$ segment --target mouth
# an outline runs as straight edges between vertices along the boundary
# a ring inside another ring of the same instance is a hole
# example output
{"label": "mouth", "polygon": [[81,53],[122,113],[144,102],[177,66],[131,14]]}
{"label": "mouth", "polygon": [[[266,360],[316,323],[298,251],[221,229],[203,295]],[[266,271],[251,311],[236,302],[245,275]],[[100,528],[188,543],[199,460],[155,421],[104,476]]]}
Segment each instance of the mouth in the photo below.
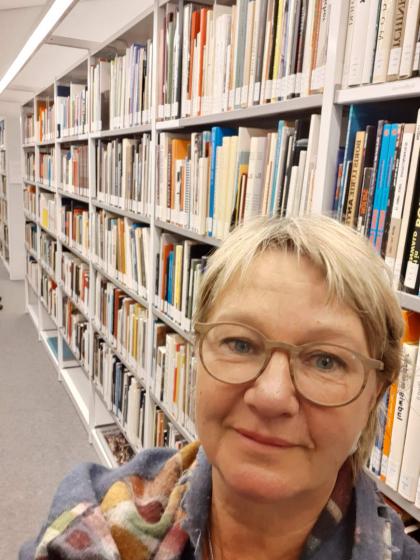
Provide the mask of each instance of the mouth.
{"label": "mouth", "polygon": [[297,447],[297,444],[290,442],[286,440],[274,437],[267,436],[257,433],[241,429],[235,429],[236,432],[248,441],[257,443],[263,445],[276,448],[288,448]]}

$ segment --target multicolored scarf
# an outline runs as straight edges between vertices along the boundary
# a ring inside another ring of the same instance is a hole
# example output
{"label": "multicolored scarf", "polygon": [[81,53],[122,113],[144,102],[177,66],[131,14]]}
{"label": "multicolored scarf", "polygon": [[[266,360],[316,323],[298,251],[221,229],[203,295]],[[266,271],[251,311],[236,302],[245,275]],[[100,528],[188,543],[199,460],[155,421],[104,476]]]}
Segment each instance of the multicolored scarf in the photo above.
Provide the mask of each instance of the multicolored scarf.
{"label": "multicolored scarf", "polygon": [[[190,537],[183,525],[186,515],[183,498],[189,489],[197,463],[197,454],[200,447],[199,442],[194,442],[173,455],[163,466],[155,477],[151,479],[137,475],[128,476],[113,483],[98,504],[83,502],[64,512],[47,528],[36,550],[35,560],[45,560],[52,558],[75,560],[99,559],[104,560],[175,560],[180,558]],[[335,488],[327,505],[321,514],[307,542],[303,557],[310,558],[341,521],[351,501],[352,493],[352,480],[350,464],[345,463],[339,474]]]}

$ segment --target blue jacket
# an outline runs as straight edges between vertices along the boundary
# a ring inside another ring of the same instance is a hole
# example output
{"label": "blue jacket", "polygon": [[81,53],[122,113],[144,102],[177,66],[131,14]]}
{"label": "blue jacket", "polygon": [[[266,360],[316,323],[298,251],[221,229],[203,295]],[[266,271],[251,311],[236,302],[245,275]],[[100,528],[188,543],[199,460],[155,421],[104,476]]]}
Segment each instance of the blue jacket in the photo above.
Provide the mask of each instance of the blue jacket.
{"label": "blue jacket", "polygon": [[[385,504],[374,483],[366,474],[361,473],[356,482],[351,515],[345,517],[346,522],[339,525],[331,538],[325,541],[315,553],[310,556],[310,560],[420,560],[420,545],[405,534],[403,525],[395,511]],[[46,531],[58,517],[80,503],[100,504],[109,490],[115,483],[136,474],[145,480],[153,480],[177,452],[169,449],[150,449],[139,453],[132,461],[117,469],[111,470],[99,465],[91,464],[82,464],[67,476],[60,485],[54,498],[48,518],[37,539],[26,543],[20,551],[19,560],[34,560],[37,545]],[[171,557],[183,560],[201,560],[201,545],[206,536],[207,519],[211,500],[211,467],[202,448],[198,450],[196,466],[189,477],[188,488],[182,498],[181,506],[185,514],[182,518],[182,527],[188,536],[183,552],[179,555]],[[42,557],[55,559],[67,558],[64,554],[59,555],[55,552]]]}

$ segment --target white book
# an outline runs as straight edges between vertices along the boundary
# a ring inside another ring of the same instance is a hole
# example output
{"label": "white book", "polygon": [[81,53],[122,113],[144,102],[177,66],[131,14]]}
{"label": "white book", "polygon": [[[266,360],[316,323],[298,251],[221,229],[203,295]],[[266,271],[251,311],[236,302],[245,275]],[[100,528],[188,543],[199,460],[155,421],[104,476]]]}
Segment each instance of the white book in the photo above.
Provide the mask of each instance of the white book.
{"label": "white book", "polygon": [[350,62],[352,50],[353,34],[355,20],[357,0],[350,0],[349,5],[347,24],[347,30],[346,37],[345,50],[343,64],[343,70],[341,84],[342,88],[348,87],[349,83],[349,78]]}
{"label": "white book", "polygon": [[417,34],[420,14],[420,0],[407,0],[408,4],[406,8],[407,12],[406,17],[406,21],[404,31],[404,37],[402,46],[400,67],[399,70],[399,78],[406,78],[412,76],[413,66],[413,60],[415,55]]}
{"label": "white book", "polygon": [[397,400],[394,415],[391,443],[386,480],[386,484],[394,490],[398,491],[398,486],[403,455],[404,446],[408,417],[409,405],[410,405],[413,382],[418,350],[418,344],[403,343],[403,361],[400,373],[398,384]]}
{"label": "white book", "polygon": [[308,142],[307,152],[305,164],[305,169],[303,179],[302,191],[299,210],[299,214],[302,215],[311,210],[308,205],[309,193],[309,186],[311,173],[315,171],[318,152],[319,139],[320,123],[321,118],[319,114],[312,114],[310,124]]}
{"label": "white book", "polygon": [[395,11],[395,0],[382,0],[381,10],[376,45],[376,50],[372,83],[378,83],[386,81],[391,44],[392,40]]}
{"label": "white book", "polygon": [[393,30],[390,52],[388,65],[387,76],[387,81],[398,79],[403,41],[408,4],[407,0],[397,0],[396,7]]}
{"label": "white book", "polygon": [[263,177],[266,145],[267,143],[267,137],[252,137],[250,145],[249,167],[245,203],[244,221],[246,221],[260,213],[262,197]]}
{"label": "white book", "polygon": [[221,220],[220,227],[215,236],[220,239],[224,238],[228,234],[230,227],[232,212],[232,206],[231,206],[234,194],[235,186],[234,182],[235,180],[235,174],[237,154],[238,144],[238,136],[232,136],[230,139],[230,143],[229,158],[227,166],[227,179],[226,188],[224,191],[225,197],[223,207],[223,214]]}
{"label": "white book", "polygon": [[241,106],[246,108],[248,102],[250,71],[252,48],[254,29],[255,4],[255,0],[251,0],[248,4],[245,44],[245,51],[242,86],[241,97]]}
{"label": "white book", "polygon": [[371,0],[357,0],[354,18],[354,27],[353,34],[355,40],[352,41],[348,75],[348,85],[353,86],[361,84],[362,78],[364,60],[368,38],[367,33],[367,29],[369,24],[370,6]]}
{"label": "white book", "polygon": [[228,46],[230,39],[230,31],[231,17],[230,13],[219,15],[215,20],[215,29],[214,52],[213,56],[214,62],[212,81],[212,112],[217,113],[223,111],[223,94],[225,90],[226,74],[227,69],[226,68],[227,59],[226,58]]}
{"label": "white book", "polygon": [[370,5],[368,25],[366,33],[366,38],[365,53],[363,65],[362,78],[361,83],[364,84],[370,83],[372,77],[374,60],[379,16],[380,12],[381,0],[370,0]]}
{"label": "white book", "polygon": [[420,477],[420,447],[419,443],[420,427],[420,353],[418,353],[410,404],[406,436],[404,448],[398,492],[406,499],[412,502],[415,501],[419,477]]}
{"label": "white book", "polygon": [[289,189],[288,196],[286,204],[286,216],[290,216],[293,215],[294,209],[295,196],[296,192],[298,175],[298,166],[293,166],[291,170]]}
{"label": "white book", "polygon": [[401,146],[399,163],[398,167],[396,183],[387,243],[386,247],[385,262],[393,272],[395,260],[397,249],[403,209],[408,180],[408,175],[415,131],[415,124],[405,124]]}
{"label": "white book", "polygon": [[394,289],[399,289],[401,272],[410,217],[413,198],[415,190],[416,179],[418,171],[418,167],[420,152],[420,109],[417,115],[416,129],[412,154],[408,178],[400,229],[398,245],[394,266],[393,281]]}

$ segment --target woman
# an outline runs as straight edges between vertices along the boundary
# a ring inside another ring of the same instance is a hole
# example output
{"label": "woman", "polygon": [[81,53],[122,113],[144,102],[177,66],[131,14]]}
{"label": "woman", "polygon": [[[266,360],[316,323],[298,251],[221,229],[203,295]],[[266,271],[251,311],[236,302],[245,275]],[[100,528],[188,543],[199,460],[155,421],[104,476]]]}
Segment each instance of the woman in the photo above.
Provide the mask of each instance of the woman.
{"label": "woman", "polygon": [[22,548],[20,559],[38,558],[105,559],[274,559],[395,560],[420,558],[420,547],[406,535],[396,514],[384,504],[371,480],[361,470],[369,455],[375,431],[377,409],[385,389],[398,375],[400,361],[401,313],[381,259],[353,231],[324,216],[282,219],[259,219],[235,230],[210,259],[202,284],[195,319],[198,371],[196,393],[196,424],[200,440],[177,453],[166,448],[143,451],[128,464],[114,471],[95,465],[83,465],[65,479],[57,492],[48,520],[37,541]]}

